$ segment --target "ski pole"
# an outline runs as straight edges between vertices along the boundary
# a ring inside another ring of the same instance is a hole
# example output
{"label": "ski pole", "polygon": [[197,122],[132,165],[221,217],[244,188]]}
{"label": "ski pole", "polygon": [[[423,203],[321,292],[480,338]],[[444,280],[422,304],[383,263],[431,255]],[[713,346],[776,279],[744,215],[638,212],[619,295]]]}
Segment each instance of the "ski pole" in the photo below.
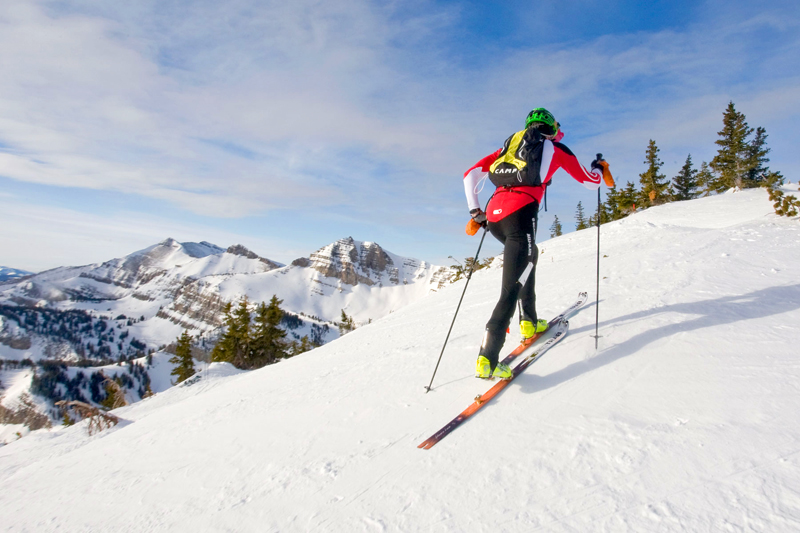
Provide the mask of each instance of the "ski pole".
{"label": "ski pole", "polygon": [[478,259],[479,254],[487,232],[489,227],[485,227],[477,250],[473,261],[466,279],[465,286],[458,304],[452,321],[445,340],[432,376],[429,385],[425,387],[426,393],[430,391],[435,375],[437,371],[455,322],[462,302]]}
{"label": "ski pole", "polygon": [[[597,264],[596,295],[596,329],[594,337],[595,339],[595,348],[597,351],[598,345],[599,335],[598,331],[599,327],[599,288],[600,274],[599,270],[600,266],[600,232],[601,200],[600,186],[598,188],[597,221]],[[597,157],[598,162],[602,160],[602,154],[598,153]]]}

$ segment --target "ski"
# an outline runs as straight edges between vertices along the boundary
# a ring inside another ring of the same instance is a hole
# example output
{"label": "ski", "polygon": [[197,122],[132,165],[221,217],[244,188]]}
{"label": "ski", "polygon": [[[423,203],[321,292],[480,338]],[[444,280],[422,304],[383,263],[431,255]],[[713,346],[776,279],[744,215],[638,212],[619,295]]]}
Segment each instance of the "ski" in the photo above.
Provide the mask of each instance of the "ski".
{"label": "ski", "polygon": [[513,370],[512,377],[506,380],[501,380],[485,393],[476,397],[474,402],[461,413],[438,431],[419,445],[418,448],[428,450],[477,412],[484,405],[502,391],[512,381],[527,368],[536,361],[548,350],[566,336],[569,326],[568,320],[562,317],[554,326],[552,331],[547,331],[554,334],[533,352],[522,360]]}
{"label": "ski", "polygon": [[552,319],[548,323],[548,329],[543,332],[536,334],[532,337],[523,341],[501,361],[504,364],[509,364],[518,356],[523,353],[539,339],[543,335],[549,331],[559,322],[572,314],[586,303],[588,296],[588,292],[580,292],[576,301],[562,313]]}

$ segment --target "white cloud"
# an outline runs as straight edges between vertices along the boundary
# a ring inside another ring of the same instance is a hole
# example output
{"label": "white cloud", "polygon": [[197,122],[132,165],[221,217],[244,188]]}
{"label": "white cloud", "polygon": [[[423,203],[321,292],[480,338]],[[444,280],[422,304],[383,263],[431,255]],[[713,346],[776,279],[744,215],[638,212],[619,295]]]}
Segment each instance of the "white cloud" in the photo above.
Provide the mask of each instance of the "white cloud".
{"label": "white cloud", "polygon": [[[417,4],[426,16],[413,17],[394,6],[366,2],[143,1],[129,3],[5,0],[0,25],[0,175],[34,183],[130,193],[169,202],[182,209],[217,217],[234,217],[277,209],[331,214],[339,219],[436,228],[463,207],[459,178],[464,169],[503,141],[535,105],[549,106],[566,127],[567,142],[587,164],[596,151],[604,152],[622,179],[636,180],[648,138],[657,139],[665,161],[679,165],[690,150],[698,161],[709,156],[726,102],[732,98],[753,124],[767,126],[774,164],[797,165],[797,156],[780,139],[795,138],[798,80],[789,76],[798,67],[797,19],[765,12],[753,19],[707,20],[681,30],[600,36],[594,40],[507,50],[473,64],[451,61],[446,45],[457,43],[459,16],[429,3]],[[781,36],[785,41],[766,50],[759,47],[764,34]]]}
{"label": "white cloud", "polygon": [[[373,151],[385,157],[442,163],[441,153],[453,149],[441,127],[427,124],[423,112],[402,108],[413,85],[390,67],[388,42],[399,30],[388,24],[387,15],[365,3],[258,4],[234,3],[183,4],[186,9],[163,21],[158,14],[161,3],[119,12],[116,20],[95,15],[48,11],[31,2],[14,2],[0,21],[3,77],[0,86],[0,141],[12,148],[0,161],[0,174],[20,180],[46,184],[122,191],[175,200],[178,205],[202,213],[220,216],[253,213],[298,202],[326,205],[343,200],[341,188],[326,181],[325,168],[347,165],[341,152]],[[256,156],[250,159],[210,148],[197,138],[219,139],[239,143]]]}

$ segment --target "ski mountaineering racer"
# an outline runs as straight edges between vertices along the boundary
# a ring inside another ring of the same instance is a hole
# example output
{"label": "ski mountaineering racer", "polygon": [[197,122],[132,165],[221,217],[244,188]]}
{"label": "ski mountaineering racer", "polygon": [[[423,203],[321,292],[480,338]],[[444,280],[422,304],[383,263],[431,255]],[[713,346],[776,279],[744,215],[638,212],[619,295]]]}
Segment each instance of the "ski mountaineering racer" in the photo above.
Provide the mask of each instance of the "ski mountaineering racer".
{"label": "ski mountaineering racer", "polygon": [[[599,189],[602,179],[610,188],[615,185],[606,161],[599,159],[593,160],[590,173],[583,167],[569,148],[560,143],[563,133],[553,115],[542,107],[531,111],[527,117],[524,129],[514,134],[506,140],[502,148],[480,160],[464,174],[464,186],[471,217],[466,233],[473,235],[483,226],[504,245],[502,284],[500,297],[486,327],[476,366],[476,377],[509,379],[513,374],[508,365],[497,362],[518,298],[521,304],[520,329],[523,341],[547,329],[547,321],[538,319],[535,306],[535,269],[539,253],[535,241],[539,205],[556,170],[563,169],[572,177],[590,190]],[[487,176],[496,188],[484,212],[481,208],[478,197],[478,186]]]}

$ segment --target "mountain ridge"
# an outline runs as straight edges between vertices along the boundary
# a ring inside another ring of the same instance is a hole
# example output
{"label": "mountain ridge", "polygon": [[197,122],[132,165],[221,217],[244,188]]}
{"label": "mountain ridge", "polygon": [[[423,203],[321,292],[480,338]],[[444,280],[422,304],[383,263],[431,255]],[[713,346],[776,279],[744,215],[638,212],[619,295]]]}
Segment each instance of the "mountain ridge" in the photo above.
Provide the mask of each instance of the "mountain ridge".
{"label": "mountain ridge", "polygon": [[[171,342],[184,328],[200,335],[210,334],[222,324],[222,310],[225,304],[246,296],[254,301],[268,301],[274,294],[283,299],[285,311],[299,316],[314,317],[332,326],[339,319],[342,308],[362,322],[376,319],[443,286],[447,279],[448,269],[417,260],[391,254],[375,243],[358,241],[347,236],[287,265],[260,256],[240,244],[231,245],[226,249],[206,241],[181,243],[171,238],[119,258],[89,265],[58,267],[3,286],[0,290],[0,303],[22,306],[42,306],[57,309],[83,309],[95,315],[137,317],[138,323],[121,325],[150,348]],[[292,333],[301,337],[314,321],[307,320],[305,327]],[[131,350],[125,343],[111,352]]]}
{"label": "mountain ridge", "polygon": [[21,278],[30,276],[36,273],[19,269],[11,268],[13,267],[0,266],[0,284],[7,282],[12,282],[20,279]]}

